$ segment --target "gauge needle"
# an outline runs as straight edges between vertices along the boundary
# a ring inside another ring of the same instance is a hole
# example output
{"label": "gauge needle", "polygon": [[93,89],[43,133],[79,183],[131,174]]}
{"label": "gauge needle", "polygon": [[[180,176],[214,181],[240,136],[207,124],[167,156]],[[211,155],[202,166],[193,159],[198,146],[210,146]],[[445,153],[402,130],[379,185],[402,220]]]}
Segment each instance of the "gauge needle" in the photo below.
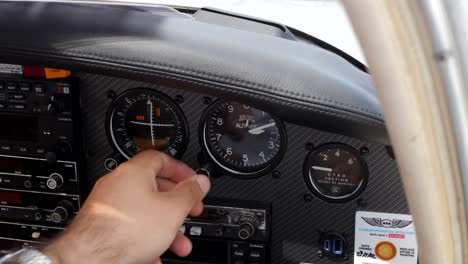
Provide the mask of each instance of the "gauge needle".
{"label": "gauge needle", "polygon": [[150,123],[151,137],[153,148],[155,145],[154,133],[153,118],[153,104],[148,96],[148,99],[147,104],[149,104],[150,110],[149,108],[150,112]]}
{"label": "gauge needle", "polygon": [[174,124],[170,124],[154,123],[149,123],[134,121],[130,121],[130,123],[146,126],[161,127],[173,127],[175,126]]}
{"label": "gauge needle", "polygon": [[249,130],[248,132],[251,134],[257,135],[262,133],[265,132],[264,129],[267,128],[271,127],[276,125],[275,122],[274,122],[258,127],[254,128]]}
{"label": "gauge needle", "polygon": [[312,166],[312,169],[317,170],[329,172],[332,172],[332,170],[333,169],[324,167],[318,166]]}

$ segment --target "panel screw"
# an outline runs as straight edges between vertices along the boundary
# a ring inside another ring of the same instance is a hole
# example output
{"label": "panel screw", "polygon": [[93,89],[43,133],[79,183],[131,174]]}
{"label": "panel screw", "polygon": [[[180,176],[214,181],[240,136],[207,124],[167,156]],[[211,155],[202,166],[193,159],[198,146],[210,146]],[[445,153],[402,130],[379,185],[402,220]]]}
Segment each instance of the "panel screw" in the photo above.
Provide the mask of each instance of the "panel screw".
{"label": "panel screw", "polygon": [[183,103],[184,101],[184,97],[181,95],[176,95],[175,97],[175,101],[179,104]]}
{"label": "panel screw", "polygon": [[365,147],[361,147],[360,150],[361,155],[365,156],[370,152],[368,148],[364,146]]}
{"label": "panel screw", "polygon": [[367,207],[367,201],[365,199],[361,198],[360,197],[357,201],[358,208],[359,207],[363,208]]}
{"label": "panel screw", "polygon": [[107,96],[109,99],[113,99],[117,96],[116,95],[115,91],[111,90],[108,90],[107,95]]}
{"label": "panel screw", "polygon": [[274,172],[273,170],[272,177],[276,179],[280,178],[281,174],[279,171],[275,170]]}
{"label": "panel screw", "polygon": [[212,101],[210,97],[206,96],[204,97],[203,98],[203,103],[207,105],[211,104]]}
{"label": "panel screw", "polygon": [[304,194],[303,198],[305,202],[311,202],[313,199],[312,195],[307,193],[305,194]]}
{"label": "panel screw", "polygon": [[322,251],[319,250],[317,253],[317,255],[319,258],[323,258],[323,256],[324,256]]}
{"label": "panel screw", "polygon": [[227,213],[226,212],[225,209],[221,208],[218,208],[216,211],[218,215],[223,216]]}
{"label": "panel screw", "polygon": [[314,148],[314,144],[311,142],[307,142],[305,145],[306,150],[312,151]]}

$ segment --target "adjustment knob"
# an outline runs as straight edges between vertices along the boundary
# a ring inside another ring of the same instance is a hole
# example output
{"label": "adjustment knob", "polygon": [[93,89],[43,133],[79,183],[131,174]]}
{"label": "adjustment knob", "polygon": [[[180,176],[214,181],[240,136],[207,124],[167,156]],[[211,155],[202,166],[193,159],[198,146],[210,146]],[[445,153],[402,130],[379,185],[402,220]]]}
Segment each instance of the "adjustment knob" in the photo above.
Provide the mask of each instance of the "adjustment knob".
{"label": "adjustment knob", "polygon": [[58,173],[52,173],[49,177],[49,178],[46,183],[47,187],[52,190],[54,190],[62,186],[64,181],[62,175]]}
{"label": "adjustment knob", "polygon": [[56,96],[52,96],[54,97],[49,98],[47,108],[47,112],[54,114],[61,114],[64,110],[65,106],[61,99]]}
{"label": "adjustment knob", "polygon": [[64,155],[66,155],[72,152],[72,146],[69,141],[64,140],[60,140],[56,143],[55,148],[55,149],[57,153],[59,156]]}
{"label": "adjustment knob", "polygon": [[71,215],[73,212],[73,205],[68,201],[63,200],[58,203],[56,209],[55,207],[54,211],[51,215],[51,220],[55,223],[60,223],[68,219]]}
{"label": "adjustment knob", "polygon": [[258,218],[254,215],[250,214],[244,214],[239,220],[239,228],[238,237],[241,239],[245,240],[249,238],[253,235],[254,235],[258,228],[260,224],[260,222]]}
{"label": "adjustment knob", "polygon": [[202,174],[207,176],[208,177],[212,177],[214,169],[214,167],[211,163],[207,163],[200,167],[201,168],[196,169],[196,173],[198,174]]}

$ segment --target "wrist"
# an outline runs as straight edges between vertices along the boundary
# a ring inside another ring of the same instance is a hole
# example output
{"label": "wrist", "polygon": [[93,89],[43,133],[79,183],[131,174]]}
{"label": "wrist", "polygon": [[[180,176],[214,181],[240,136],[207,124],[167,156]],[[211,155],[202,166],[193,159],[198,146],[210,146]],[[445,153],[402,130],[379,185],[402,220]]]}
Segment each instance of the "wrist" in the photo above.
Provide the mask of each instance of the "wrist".
{"label": "wrist", "polygon": [[80,264],[84,263],[89,264],[112,263],[117,264],[124,263],[125,251],[118,243],[119,239],[110,237],[112,230],[109,226],[113,226],[110,221],[103,223],[97,221],[78,219],[74,219],[77,220],[69,226],[67,230],[49,244],[42,249],[43,253],[48,256],[53,264]]}
{"label": "wrist", "polygon": [[[72,239],[68,239],[66,234],[64,234],[47,245],[41,250],[43,254],[47,256],[53,264],[73,264],[80,259],[76,256],[81,249],[75,248],[75,250],[71,250],[70,247],[73,248],[73,244],[75,244]],[[81,260],[82,258],[87,255],[82,255]]]}

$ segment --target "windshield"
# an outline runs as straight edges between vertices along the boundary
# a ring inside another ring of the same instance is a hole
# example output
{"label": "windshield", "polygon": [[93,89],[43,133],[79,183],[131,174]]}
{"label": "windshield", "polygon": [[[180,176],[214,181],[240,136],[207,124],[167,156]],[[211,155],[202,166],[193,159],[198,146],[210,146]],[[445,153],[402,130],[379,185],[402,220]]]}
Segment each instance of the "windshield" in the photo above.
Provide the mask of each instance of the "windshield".
{"label": "windshield", "polygon": [[212,7],[246,15],[261,18],[278,22],[302,31],[329,43],[354,57],[365,64],[365,60],[347,15],[342,5],[341,1],[337,0],[116,0],[123,2],[130,2],[150,4],[157,4],[198,8],[205,7]]}

